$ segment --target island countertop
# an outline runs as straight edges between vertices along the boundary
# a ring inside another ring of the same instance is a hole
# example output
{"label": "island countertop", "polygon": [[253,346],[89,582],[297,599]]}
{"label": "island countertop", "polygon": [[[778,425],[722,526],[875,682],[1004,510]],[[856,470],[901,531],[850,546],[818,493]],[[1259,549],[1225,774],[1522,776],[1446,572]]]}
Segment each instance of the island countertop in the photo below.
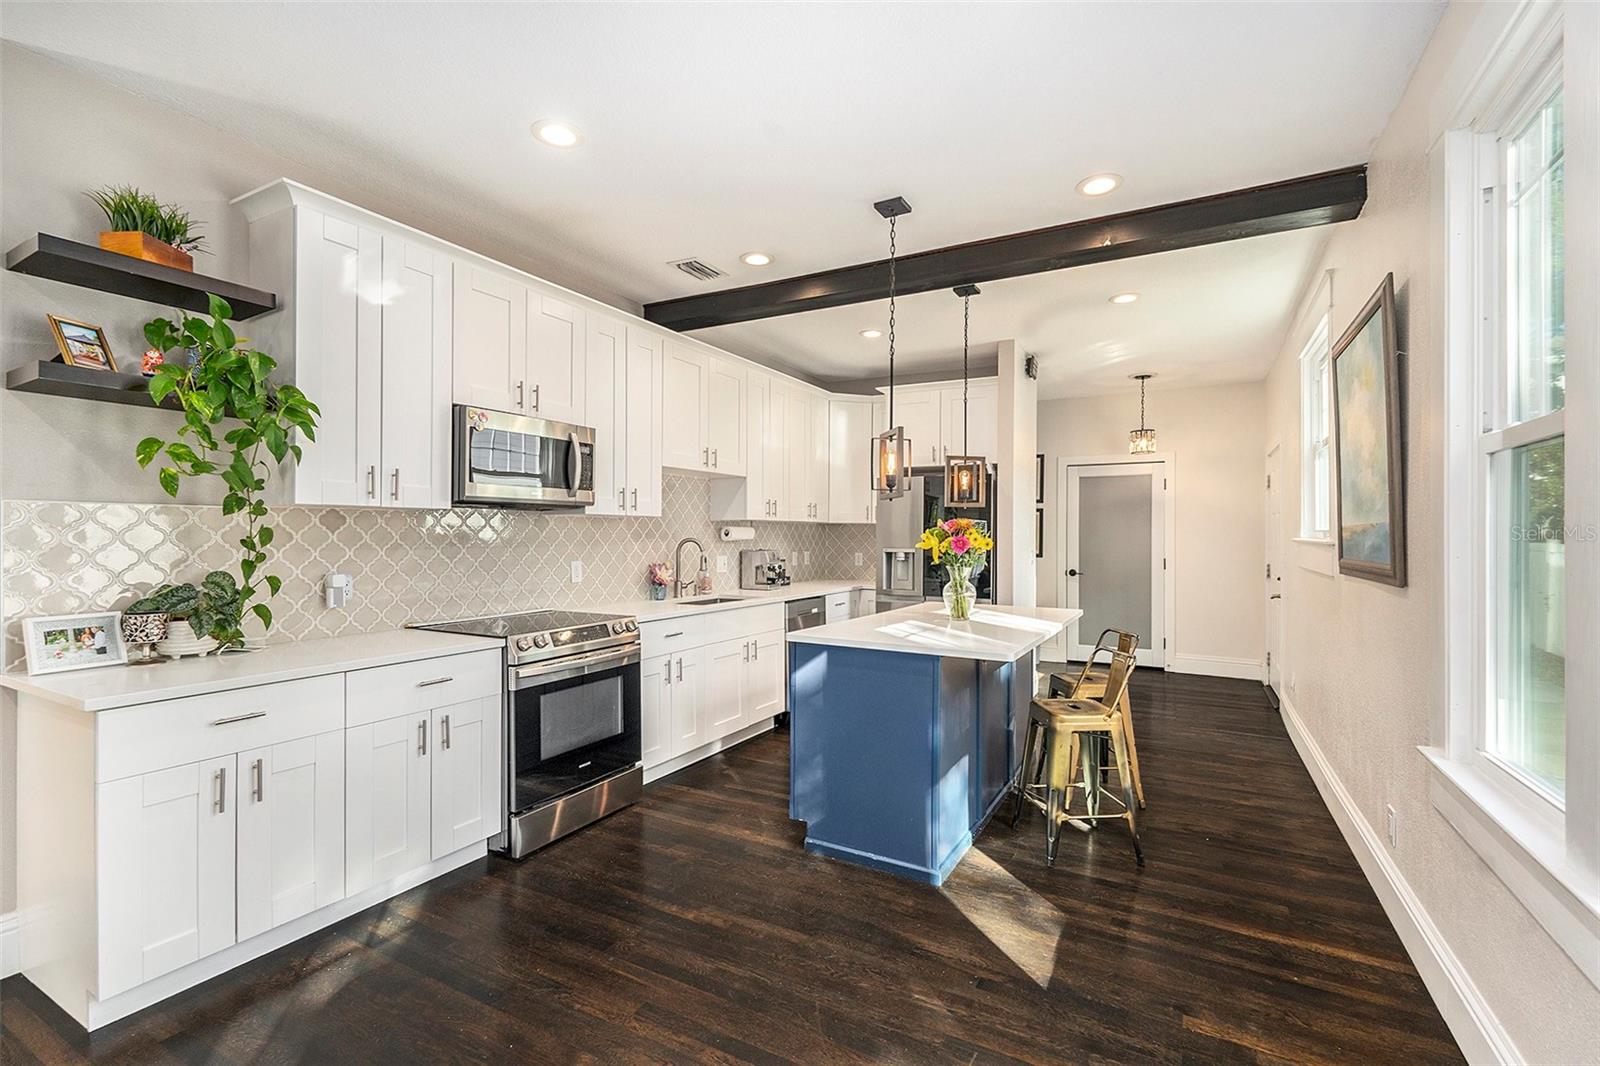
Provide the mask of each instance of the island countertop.
{"label": "island countertop", "polygon": [[936,601],[788,633],[788,642],[1010,663],[1049,640],[1083,615],[1079,609],[998,605],[977,605],[968,621],[952,621],[943,604]]}

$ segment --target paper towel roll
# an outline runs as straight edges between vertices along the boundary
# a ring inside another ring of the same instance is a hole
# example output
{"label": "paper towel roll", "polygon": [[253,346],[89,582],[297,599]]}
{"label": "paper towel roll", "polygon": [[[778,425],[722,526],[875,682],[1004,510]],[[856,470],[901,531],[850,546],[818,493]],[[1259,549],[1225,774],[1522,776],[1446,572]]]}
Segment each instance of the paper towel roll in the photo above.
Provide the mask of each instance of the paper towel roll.
{"label": "paper towel roll", "polygon": [[754,528],[749,526],[723,526],[720,530],[720,539],[725,542],[732,541],[743,541],[754,540]]}

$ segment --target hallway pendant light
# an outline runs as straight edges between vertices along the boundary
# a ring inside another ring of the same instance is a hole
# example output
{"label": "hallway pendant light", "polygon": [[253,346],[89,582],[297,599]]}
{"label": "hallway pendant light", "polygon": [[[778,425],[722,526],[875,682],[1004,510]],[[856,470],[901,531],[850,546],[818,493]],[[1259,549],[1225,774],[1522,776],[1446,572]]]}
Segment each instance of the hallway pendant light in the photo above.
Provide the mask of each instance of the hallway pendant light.
{"label": "hallway pendant light", "polygon": [[[987,463],[985,457],[966,454],[947,456],[945,476],[945,505],[951,508],[984,508],[987,501]],[[981,291],[974,285],[969,284],[956,287],[953,291],[963,299],[963,430],[962,453],[969,452],[968,419],[970,298]]]}
{"label": "hallway pendant light", "polygon": [[1154,429],[1145,427],[1145,394],[1146,382],[1155,375],[1148,373],[1130,375],[1140,383],[1140,427],[1129,432],[1129,454],[1153,454],[1156,450],[1156,435]]}
{"label": "hallway pendant light", "polygon": [[910,205],[900,196],[873,204],[878,213],[889,221],[890,248],[889,267],[889,315],[888,319],[889,377],[886,430],[874,437],[872,483],[879,499],[890,500],[900,497],[908,490],[911,468],[911,447],[902,427],[895,423],[895,377],[896,245],[896,219],[912,210]]}

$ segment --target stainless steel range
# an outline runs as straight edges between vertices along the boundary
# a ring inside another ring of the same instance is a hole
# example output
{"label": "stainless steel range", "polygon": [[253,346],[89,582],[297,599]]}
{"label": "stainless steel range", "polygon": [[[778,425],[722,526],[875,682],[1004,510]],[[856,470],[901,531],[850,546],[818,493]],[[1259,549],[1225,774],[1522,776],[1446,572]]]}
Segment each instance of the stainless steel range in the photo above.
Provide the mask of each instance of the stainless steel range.
{"label": "stainless steel range", "polygon": [[550,610],[418,625],[414,628],[504,638],[508,668],[504,748],[507,754],[507,826],[494,845],[515,859],[638,800],[643,785],[639,633],[636,619],[626,615]]}

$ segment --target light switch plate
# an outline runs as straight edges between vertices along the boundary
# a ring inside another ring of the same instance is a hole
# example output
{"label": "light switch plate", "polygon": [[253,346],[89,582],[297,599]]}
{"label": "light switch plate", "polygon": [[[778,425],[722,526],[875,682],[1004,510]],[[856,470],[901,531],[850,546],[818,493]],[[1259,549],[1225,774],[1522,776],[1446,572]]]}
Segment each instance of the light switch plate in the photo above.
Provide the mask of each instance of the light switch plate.
{"label": "light switch plate", "polygon": [[725,553],[718,553],[716,557],[716,572],[725,574],[729,572],[729,556]]}
{"label": "light switch plate", "polygon": [[811,552],[807,550],[803,552],[803,564],[809,566],[811,562]]}
{"label": "light switch plate", "polygon": [[854,555],[854,565],[859,568],[864,565],[864,557],[862,553],[856,552]]}
{"label": "light switch plate", "polygon": [[573,560],[570,564],[570,579],[572,583],[577,584],[583,582],[584,572],[584,567],[582,561],[578,560]]}

